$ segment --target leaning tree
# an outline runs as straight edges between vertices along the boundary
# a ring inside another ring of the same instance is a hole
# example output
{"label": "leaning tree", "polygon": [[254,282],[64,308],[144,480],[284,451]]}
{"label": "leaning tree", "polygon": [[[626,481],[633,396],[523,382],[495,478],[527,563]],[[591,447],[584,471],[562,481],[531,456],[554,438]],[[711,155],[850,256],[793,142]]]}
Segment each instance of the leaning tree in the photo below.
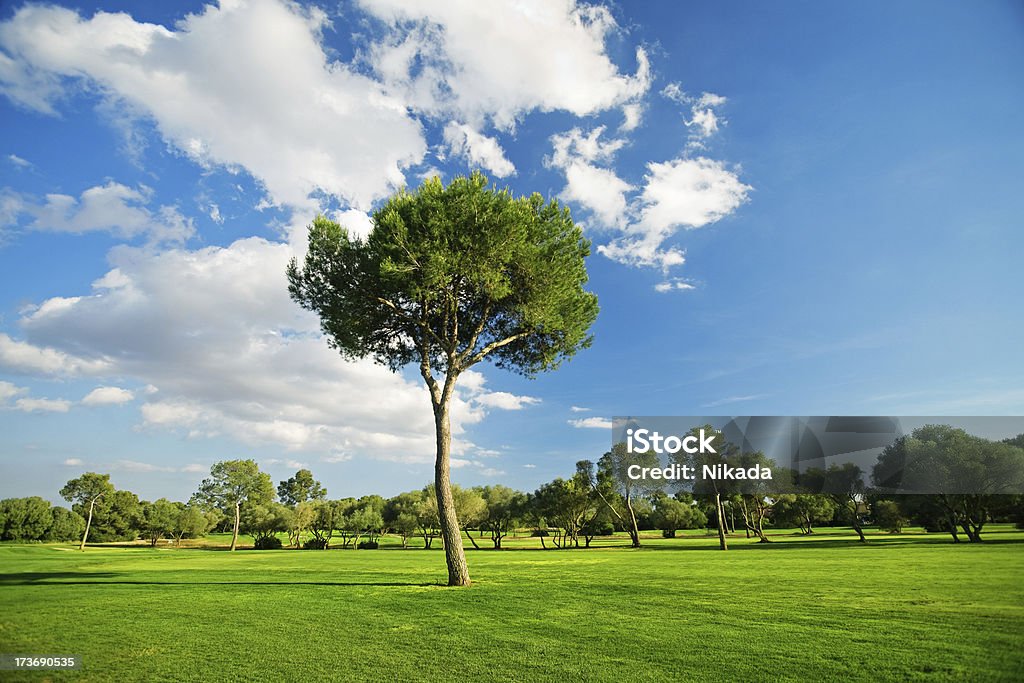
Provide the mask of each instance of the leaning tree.
{"label": "leaning tree", "polygon": [[114,487],[109,480],[111,475],[88,472],[77,478],[69,481],[59,492],[66,501],[78,503],[83,509],[88,506],[87,520],[80,546],[80,550],[84,551],[92,521],[96,504],[100,499],[114,491]]}
{"label": "leaning tree", "polygon": [[502,368],[530,377],[555,367],[592,341],[588,331],[598,312],[596,295],[583,289],[588,277],[583,263],[591,248],[566,208],[537,194],[522,198],[489,186],[487,178],[478,173],[454,179],[446,188],[436,176],[414,191],[401,190],[372,215],[373,230],[365,240],[352,236],[338,224],[319,215],[310,227],[309,246],[302,268],[294,259],[288,266],[289,291],[296,302],[319,315],[328,343],[349,359],[369,357],[395,371],[414,362],[428,388],[434,416],[436,441],[435,488],[450,585],[469,585],[470,581],[450,484],[450,405],[458,377],[485,358]]}

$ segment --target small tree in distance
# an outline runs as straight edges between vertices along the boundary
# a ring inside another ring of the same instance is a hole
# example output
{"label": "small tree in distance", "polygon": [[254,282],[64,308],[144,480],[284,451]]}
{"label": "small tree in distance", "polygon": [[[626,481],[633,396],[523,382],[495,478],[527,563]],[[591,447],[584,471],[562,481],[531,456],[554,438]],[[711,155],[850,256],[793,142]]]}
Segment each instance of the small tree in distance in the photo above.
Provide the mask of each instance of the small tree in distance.
{"label": "small tree in distance", "polygon": [[215,463],[211,468],[211,476],[203,481],[194,497],[197,502],[221,509],[226,514],[233,517],[233,532],[230,550],[236,550],[239,532],[242,506],[246,504],[258,505],[272,502],[274,495],[274,489],[269,475],[260,471],[254,460],[233,460]]}
{"label": "small tree in distance", "polygon": [[104,496],[114,491],[114,486],[109,482],[110,475],[88,472],[77,478],[69,481],[60,491],[61,497],[70,502],[77,502],[84,508],[88,505],[88,515],[79,550],[84,551],[93,517],[96,503]]}
{"label": "small tree in distance", "polygon": [[499,367],[531,376],[554,368],[591,342],[588,331],[598,312],[596,295],[583,289],[588,277],[583,263],[591,248],[567,210],[555,201],[545,202],[539,194],[517,198],[488,186],[487,178],[476,172],[470,177],[456,177],[446,188],[436,176],[412,192],[401,190],[372,215],[374,230],[365,240],[351,237],[343,227],[319,215],[310,228],[308,251],[301,269],[294,259],[288,266],[289,292],[297,303],[318,314],[328,343],[350,359],[369,357],[395,371],[415,362],[429,391],[434,417],[436,442],[435,483],[440,530],[444,542],[449,585],[471,584],[450,482],[450,404],[459,375],[487,358]]}

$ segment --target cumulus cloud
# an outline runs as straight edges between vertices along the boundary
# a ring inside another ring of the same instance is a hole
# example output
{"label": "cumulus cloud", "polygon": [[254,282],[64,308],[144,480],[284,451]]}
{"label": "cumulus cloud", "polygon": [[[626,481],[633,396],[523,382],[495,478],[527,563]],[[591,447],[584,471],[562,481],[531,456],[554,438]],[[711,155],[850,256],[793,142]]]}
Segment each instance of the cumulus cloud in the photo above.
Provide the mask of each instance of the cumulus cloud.
{"label": "cumulus cloud", "polygon": [[[36,374],[66,376],[87,375],[96,375],[109,371],[112,365],[108,359],[101,357],[83,359],[53,348],[35,345],[15,340],[5,333],[0,333],[0,367],[9,372],[21,374]],[[50,310],[59,307],[64,302],[75,300],[56,298],[51,300]]]}
{"label": "cumulus cloud", "polygon": [[451,152],[454,156],[466,158],[473,167],[479,167],[491,172],[494,176],[502,178],[516,174],[515,166],[507,159],[503,150],[496,139],[479,133],[467,125],[451,122],[444,128],[444,139]]}
{"label": "cumulus cloud", "polygon": [[16,203],[9,206],[9,224],[13,224],[21,214],[31,219],[26,228],[30,230],[76,234],[96,232],[108,232],[127,239],[143,236],[151,243],[166,242],[183,242],[193,236],[195,231],[192,220],[184,218],[174,206],[162,206],[153,212],[147,206],[153,191],[145,186],[133,188],[111,181],[104,185],[96,186],[84,190],[79,197],[56,193],[48,194],[40,201],[9,192],[7,197],[13,197]]}
{"label": "cumulus cloud", "polygon": [[569,420],[567,423],[576,428],[610,429],[612,428],[612,422],[610,419],[599,417],[590,417],[586,418]]}
{"label": "cumulus cloud", "polygon": [[[7,340],[24,354],[55,359],[53,368],[102,367],[104,376],[129,377],[160,390],[146,393],[140,409],[143,428],[174,431],[193,438],[224,436],[252,445],[275,445],[289,451],[315,451],[327,455],[358,453],[393,460],[430,462],[434,454],[434,430],[429,397],[418,378],[410,379],[367,361],[346,362],[319,337],[317,319],[289,299],[283,270],[293,252],[288,245],[249,237],[225,247],[210,247],[198,250],[172,249],[155,253],[141,248],[121,247],[110,252],[111,270],[93,284],[92,293],[76,297],[52,298],[26,310],[19,322],[26,341]],[[452,405],[453,451],[466,452],[475,447],[463,437],[467,426],[479,422],[491,409],[517,409],[536,402],[534,398],[487,391],[482,373],[465,372]],[[100,393],[107,400],[115,398],[114,390]]]}
{"label": "cumulus cloud", "polygon": [[474,400],[481,405],[489,407],[507,410],[519,410],[526,406],[533,405],[540,403],[540,399],[534,397],[524,396],[519,396],[506,392],[491,392],[480,395]]}
{"label": "cumulus cloud", "polygon": [[180,21],[174,29],[136,21],[127,14],[99,12],[89,18],[56,6],[25,5],[0,27],[0,90],[21,105],[54,114],[67,81],[82,80],[109,102],[152,119],[161,135],[181,152],[202,165],[242,166],[265,185],[273,203],[309,207],[309,194],[320,191],[363,208],[404,183],[403,167],[420,162],[426,150],[420,125],[408,116],[403,103],[387,95],[379,83],[326,56],[319,37],[327,21],[324,12],[281,0],[254,0],[210,5]]}
{"label": "cumulus cloud", "polygon": [[132,391],[118,387],[108,386],[102,386],[93,390],[82,399],[82,404],[88,406],[97,406],[118,405],[130,402],[134,400],[134,395]]}
{"label": "cumulus cloud", "polygon": [[665,293],[673,291],[686,291],[696,289],[695,285],[681,278],[671,278],[655,285],[654,290],[660,293]]}
{"label": "cumulus cloud", "polygon": [[81,459],[75,458],[68,458],[63,461],[63,465],[68,466],[80,466],[84,463]]}
{"label": "cumulus cloud", "polygon": [[70,401],[59,399],[33,398],[19,398],[14,403],[15,409],[25,412],[47,412],[66,413],[72,405]]}
{"label": "cumulus cloud", "polygon": [[[470,0],[453,0],[441,3],[410,3],[399,0],[361,0],[361,7],[387,25],[391,32],[370,49],[370,62],[378,75],[409,104],[420,111],[439,116],[458,113],[460,119],[478,126],[489,119],[500,129],[510,129],[525,112],[563,110],[582,117],[633,101],[647,92],[651,81],[650,66],[645,50],[636,51],[637,69],[634,75],[622,74],[605,52],[605,39],[619,28],[607,7],[579,4],[573,0],[527,0],[515,3],[484,4]],[[558,46],[559,59],[552,60],[549,52],[537,46]]]}
{"label": "cumulus cloud", "polygon": [[[747,200],[751,187],[741,182],[736,171],[729,168],[722,162],[700,157],[695,159],[679,158],[666,162],[648,163],[643,190],[639,199],[640,207],[638,220],[629,225],[622,236],[598,248],[599,252],[612,259],[633,266],[654,266],[666,271],[685,262],[685,252],[675,247],[665,247],[664,243],[680,229],[696,229],[715,222],[734,211]],[[663,287],[657,291],[669,291]],[[688,289],[684,286],[675,289]]]}
{"label": "cumulus cloud", "polygon": [[601,140],[606,127],[600,126],[585,134],[578,127],[564,133],[556,134],[551,137],[553,152],[546,160],[546,165],[562,170],[565,175],[567,184],[559,196],[565,201],[578,204],[592,213],[601,225],[607,227],[621,227],[625,224],[628,201],[626,195],[635,188],[624,181],[611,169],[597,164],[607,164],[626,143],[624,139]]}

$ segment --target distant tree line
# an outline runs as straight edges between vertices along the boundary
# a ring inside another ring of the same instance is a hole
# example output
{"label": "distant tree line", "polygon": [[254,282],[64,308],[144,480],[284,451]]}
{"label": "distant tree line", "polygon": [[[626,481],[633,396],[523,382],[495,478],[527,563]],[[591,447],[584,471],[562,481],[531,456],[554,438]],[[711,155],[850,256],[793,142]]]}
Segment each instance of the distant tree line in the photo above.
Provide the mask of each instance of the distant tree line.
{"label": "distant tree line", "polygon": [[[849,526],[863,542],[865,525],[896,534],[911,523],[932,532],[949,533],[953,541],[981,542],[983,528],[990,521],[1014,521],[1024,528],[1024,496],[1004,492],[1021,489],[1017,480],[1024,457],[1024,434],[1002,441],[989,441],[945,425],[928,425],[896,440],[879,455],[867,485],[864,473],[853,464],[788,473],[776,468],[773,482],[733,480],[699,481],[685,488],[653,480],[633,480],[624,474],[632,464],[650,468],[658,465],[652,454],[630,454],[618,445],[597,461],[580,460],[572,477],[554,479],[528,494],[500,485],[451,488],[460,530],[473,546],[500,549],[507,536],[525,534],[536,537],[542,549],[588,548],[596,537],[625,531],[634,547],[641,546],[641,531],[660,531],[664,537],[674,537],[679,530],[706,529],[717,534],[723,550],[735,533],[770,543],[767,528],[795,528],[807,536],[822,526]],[[145,540],[155,547],[162,539],[175,544],[216,531],[232,533],[231,549],[236,549],[240,533],[251,537],[255,548],[373,549],[383,534],[395,534],[406,549],[414,537],[428,550],[442,535],[434,485],[384,498],[378,495],[328,500],[326,488],[305,468],[276,486],[253,460],[218,461],[187,503],[166,500],[144,501],[131,491],[114,489],[107,474],[87,473],[66,483],[60,494],[73,505],[70,511],[37,497],[0,500],[0,541],[52,541],[111,542]],[[720,440],[715,453],[686,456],[689,466],[722,463],[743,467],[775,465],[760,452],[743,453],[734,445]],[[936,493],[911,495],[900,491],[907,486],[930,486]],[[956,482],[947,493],[942,491],[942,482]]]}

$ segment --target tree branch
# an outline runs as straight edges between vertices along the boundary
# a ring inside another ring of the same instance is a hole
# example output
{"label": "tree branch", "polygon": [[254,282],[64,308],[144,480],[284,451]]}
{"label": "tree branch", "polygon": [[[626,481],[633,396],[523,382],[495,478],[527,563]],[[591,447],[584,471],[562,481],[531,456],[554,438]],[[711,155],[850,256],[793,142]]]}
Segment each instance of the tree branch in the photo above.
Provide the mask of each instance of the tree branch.
{"label": "tree branch", "polygon": [[471,357],[464,367],[469,367],[477,363],[490,353],[494,351],[529,335],[530,331],[521,332],[491,343],[485,346],[478,352]]}

